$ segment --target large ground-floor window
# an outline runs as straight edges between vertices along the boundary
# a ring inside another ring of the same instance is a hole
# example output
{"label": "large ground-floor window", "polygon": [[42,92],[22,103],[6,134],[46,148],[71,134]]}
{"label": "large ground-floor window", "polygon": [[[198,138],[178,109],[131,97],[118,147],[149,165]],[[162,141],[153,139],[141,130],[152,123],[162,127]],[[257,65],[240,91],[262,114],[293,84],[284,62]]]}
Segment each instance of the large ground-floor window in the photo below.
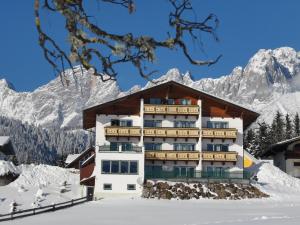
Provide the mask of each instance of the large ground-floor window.
{"label": "large ground-floor window", "polygon": [[101,163],[101,173],[104,174],[138,174],[138,161],[119,160],[102,160]]}

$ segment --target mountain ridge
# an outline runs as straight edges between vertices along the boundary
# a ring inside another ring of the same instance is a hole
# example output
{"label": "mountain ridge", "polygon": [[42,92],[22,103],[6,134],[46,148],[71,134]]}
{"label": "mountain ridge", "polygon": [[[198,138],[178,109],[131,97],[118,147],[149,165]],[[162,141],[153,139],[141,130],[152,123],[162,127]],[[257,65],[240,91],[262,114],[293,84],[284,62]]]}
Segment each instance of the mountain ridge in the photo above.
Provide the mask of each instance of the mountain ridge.
{"label": "mountain ridge", "polygon": [[[292,114],[300,111],[300,91],[300,53],[289,47],[284,47],[275,49],[261,49],[252,57],[249,60],[245,67],[238,66],[234,68],[230,74],[221,76],[218,78],[203,78],[195,81],[188,72],[183,74],[176,68],[171,69],[159,78],[154,80],[158,83],[164,82],[172,80],[238,104],[255,111],[261,113],[259,120],[269,122],[277,109],[283,113],[288,112]],[[54,126],[64,128],[77,129],[81,129],[82,113],[82,109],[95,105],[153,86],[154,84],[149,82],[143,87],[136,85],[126,91],[121,91],[118,83],[114,81],[102,82],[100,78],[93,76],[91,71],[84,70],[78,66],[74,68],[75,73],[74,77],[70,70],[65,70],[65,76],[63,81],[58,77],[48,83],[38,88],[31,92],[17,92],[7,80],[3,79],[0,80],[0,114],[7,117],[18,119],[31,124],[48,128]],[[69,85],[62,85],[67,82]]]}

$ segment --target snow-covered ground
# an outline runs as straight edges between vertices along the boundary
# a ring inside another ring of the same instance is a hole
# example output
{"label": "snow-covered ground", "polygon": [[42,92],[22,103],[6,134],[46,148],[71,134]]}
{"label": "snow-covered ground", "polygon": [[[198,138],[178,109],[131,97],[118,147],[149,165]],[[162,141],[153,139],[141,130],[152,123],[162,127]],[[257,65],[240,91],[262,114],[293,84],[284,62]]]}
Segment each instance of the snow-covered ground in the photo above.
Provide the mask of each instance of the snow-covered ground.
{"label": "snow-covered ground", "polygon": [[73,198],[81,197],[81,189],[79,185],[79,171],[71,169],[66,169],[58,167],[45,165],[21,165],[15,168],[11,168],[10,170],[16,170],[20,172],[20,176],[13,182],[6,186],[0,186],[0,214],[10,213],[11,207],[11,203],[14,202],[18,203],[17,210],[18,210],[47,205],[67,201]]}
{"label": "snow-covered ground", "polygon": [[[270,164],[266,163],[260,163],[255,169],[258,177],[258,181],[255,185],[272,197],[265,199],[227,200],[210,200],[206,199],[194,200],[161,200],[124,197],[106,198],[98,201],[86,203],[78,206],[54,212],[42,214],[34,216],[7,222],[3,222],[3,224],[37,225],[46,224],[72,224],[77,225],[87,224],[120,225],[146,225],[161,224],[184,225],[219,224],[248,225],[248,224],[281,225],[299,224],[300,218],[300,180],[289,176]],[[6,187],[0,187],[0,195],[5,196],[12,199],[12,196],[20,196],[19,202],[25,195],[29,197],[34,198],[39,185],[44,184],[47,188],[43,188],[44,192],[50,194],[45,197],[48,202],[54,201],[56,202],[68,198],[74,197],[79,194],[77,180],[79,176],[71,171],[60,168],[40,165],[40,166],[21,166],[22,174],[15,182]],[[61,182],[66,181],[70,184],[72,191],[60,196],[58,193]],[[17,192],[21,184],[27,187],[36,187],[30,194],[24,194],[31,191],[31,188],[26,192]],[[4,205],[3,202],[0,205],[0,211]],[[23,202],[31,202],[24,198]]]}

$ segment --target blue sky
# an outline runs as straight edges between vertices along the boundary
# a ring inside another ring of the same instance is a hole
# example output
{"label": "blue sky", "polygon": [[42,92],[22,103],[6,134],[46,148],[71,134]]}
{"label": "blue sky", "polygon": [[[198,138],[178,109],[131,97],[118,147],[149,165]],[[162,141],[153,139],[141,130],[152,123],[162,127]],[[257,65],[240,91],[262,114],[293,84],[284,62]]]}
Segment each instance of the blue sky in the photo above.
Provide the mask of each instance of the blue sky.
{"label": "blue sky", "polygon": [[[222,75],[229,74],[234,67],[239,65],[244,66],[252,55],[259,49],[275,48],[285,46],[293,47],[298,51],[300,47],[300,31],[299,27],[300,19],[300,1],[294,0],[287,1],[277,0],[202,0],[192,0],[195,13],[200,21],[211,12],[217,15],[220,21],[220,26],[217,33],[220,39],[219,43],[214,42],[205,35],[202,36],[204,46],[195,45],[188,39],[193,55],[197,58],[208,59],[223,54],[223,58],[215,65],[208,67],[199,67],[189,64],[180,51],[158,51],[157,60],[151,68],[159,70],[159,74],[164,74],[168,69],[176,67],[183,73],[189,70],[195,79],[206,77],[218,77]],[[37,42],[37,33],[34,26],[33,7],[33,0],[8,0],[0,2],[0,22],[1,26],[0,45],[0,78],[6,78],[20,91],[31,91],[55,78],[53,70],[43,57],[42,52]],[[124,8],[104,4],[90,5],[91,13],[96,16],[95,21],[107,30],[122,33],[131,32],[135,34],[146,34],[162,38],[166,37],[166,31],[171,30],[168,26],[168,13],[170,9],[169,3],[165,0],[155,0],[151,1],[141,0],[136,0],[137,12],[130,16]],[[145,84],[145,82],[131,66],[124,65],[119,68],[118,79],[121,87],[125,90],[136,84]],[[58,18],[47,18],[45,23],[53,36],[57,37],[62,45],[67,46],[61,22]]]}

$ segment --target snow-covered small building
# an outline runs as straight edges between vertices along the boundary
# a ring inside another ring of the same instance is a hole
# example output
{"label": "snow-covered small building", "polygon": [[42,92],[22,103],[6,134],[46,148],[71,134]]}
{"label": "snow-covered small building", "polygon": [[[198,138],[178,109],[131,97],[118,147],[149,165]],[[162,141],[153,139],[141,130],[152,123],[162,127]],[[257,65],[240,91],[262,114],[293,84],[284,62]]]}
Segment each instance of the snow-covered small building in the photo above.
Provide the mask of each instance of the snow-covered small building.
{"label": "snow-covered small building", "polygon": [[83,128],[96,132],[95,154],[92,159],[95,167],[92,174],[83,180],[92,179],[95,184],[94,188],[95,196],[114,193],[135,194],[142,193],[144,179],[182,178],[180,179],[221,178],[230,176],[231,172],[239,173],[239,178],[243,179],[244,171],[243,131],[256,120],[259,114],[236,104],[173,81],[169,81],[87,109],[83,110]]}
{"label": "snow-covered small building", "polygon": [[261,156],[264,159],[273,159],[273,161],[274,165],[281,169],[283,171],[292,176],[300,178],[300,136],[294,138],[279,142],[270,146]]}

